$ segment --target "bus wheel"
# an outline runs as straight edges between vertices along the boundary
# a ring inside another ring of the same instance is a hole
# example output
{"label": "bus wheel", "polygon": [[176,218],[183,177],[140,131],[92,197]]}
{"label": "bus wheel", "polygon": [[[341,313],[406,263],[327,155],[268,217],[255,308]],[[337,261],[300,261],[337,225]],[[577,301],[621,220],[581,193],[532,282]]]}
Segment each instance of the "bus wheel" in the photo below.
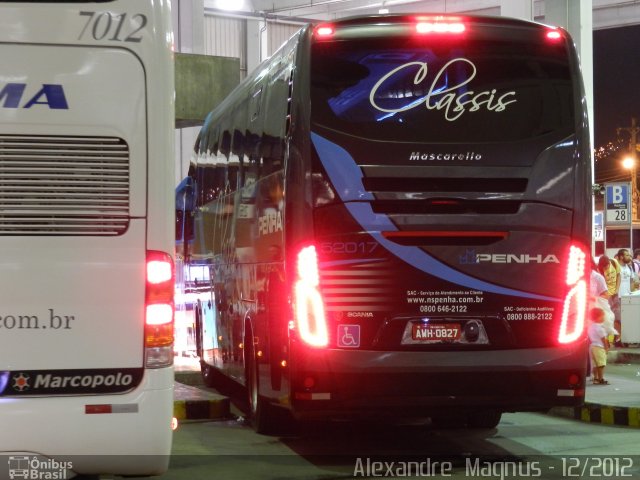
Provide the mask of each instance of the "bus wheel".
{"label": "bus wheel", "polygon": [[452,428],[464,428],[466,423],[466,416],[462,413],[457,414],[440,414],[436,416],[431,417],[431,424],[437,428],[449,429]]}
{"label": "bus wheel", "polygon": [[248,398],[249,416],[250,421],[254,429],[258,433],[268,435],[274,433],[277,427],[276,423],[275,407],[271,406],[259,393],[259,382],[258,365],[253,346],[253,337],[249,331],[245,343],[245,373],[246,389]]}
{"label": "bus wheel", "polygon": [[468,426],[471,428],[492,429],[497,427],[501,419],[502,412],[493,410],[483,411],[475,412],[469,415],[468,420]]}

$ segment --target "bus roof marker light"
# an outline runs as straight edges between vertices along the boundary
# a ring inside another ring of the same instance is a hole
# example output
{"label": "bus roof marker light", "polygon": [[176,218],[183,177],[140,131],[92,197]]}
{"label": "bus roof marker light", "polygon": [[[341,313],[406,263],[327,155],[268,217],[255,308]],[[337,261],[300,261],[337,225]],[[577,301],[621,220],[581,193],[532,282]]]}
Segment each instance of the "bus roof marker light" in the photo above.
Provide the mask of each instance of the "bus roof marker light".
{"label": "bus roof marker light", "polygon": [[334,33],[334,28],[330,25],[325,25],[327,24],[323,25],[320,25],[316,28],[315,33],[320,37],[325,37],[332,36]]}
{"label": "bus roof marker light", "polygon": [[454,34],[459,34],[464,32],[466,28],[464,24],[459,22],[455,22],[451,23],[447,22],[441,22],[423,21],[421,20],[416,23],[416,32],[419,34],[440,33],[445,34],[449,33]]}
{"label": "bus roof marker light", "polygon": [[561,39],[562,37],[561,32],[556,29],[552,29],[546,32],[546,38],[552,41],[557,41]]}

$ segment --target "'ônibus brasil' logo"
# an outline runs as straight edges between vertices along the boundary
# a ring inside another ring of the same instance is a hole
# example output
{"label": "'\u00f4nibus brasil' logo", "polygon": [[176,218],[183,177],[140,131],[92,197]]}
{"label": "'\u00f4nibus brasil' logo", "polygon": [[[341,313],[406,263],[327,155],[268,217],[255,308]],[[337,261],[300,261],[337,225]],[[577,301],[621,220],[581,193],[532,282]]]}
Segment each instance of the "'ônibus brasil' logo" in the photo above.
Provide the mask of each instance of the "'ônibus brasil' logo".
{"label": "'\u00f4nibus brasil' logo", "polygon": [[6,83],[0,91],[0,107],[5,108],[18,108],[29,109],[36,105],[41,105],[46,106],[50,109],[69,109],[64,91],[63,86],[58,84],[42,84],[34,87],[24,83]]}
{"label": "'\u00f4nibus brasil' logo", "polygon": [[[444,110],[445,119],[452,122],[458,119],[467,112],[473,112],[483,109],[494,112],[504,111],[508,105],[516,102],[515,91],[498,93],[496,89],[479,91],[470,90],[467,86],[476,76],[477,69],[474,63],[465,58],[454,58],[448,62],[437,72],[430,85],[420,86],[425,82],[428,72],[428,64],[424,62],[409,62],[398,67],[381,77],[371,90],[369,98],[371,105],[378,110],[389,113],[403,112],[417,107],[421,105],[429,110]],[[415,94],[407,99],[403,91],[402,98],[408,103],[398,108],[386,108],[379,105],[379,101],[398,100],[393,93],[394,85],[397,80],[401,81],[415,72],[413,82],[417,90],[426,91],[426,94]],[[461,78],[460,70],[466,71],[466,77],[453,84],[449,83],[452,78]],[[389,84],[388,91],[382,92],[385,81]]]}

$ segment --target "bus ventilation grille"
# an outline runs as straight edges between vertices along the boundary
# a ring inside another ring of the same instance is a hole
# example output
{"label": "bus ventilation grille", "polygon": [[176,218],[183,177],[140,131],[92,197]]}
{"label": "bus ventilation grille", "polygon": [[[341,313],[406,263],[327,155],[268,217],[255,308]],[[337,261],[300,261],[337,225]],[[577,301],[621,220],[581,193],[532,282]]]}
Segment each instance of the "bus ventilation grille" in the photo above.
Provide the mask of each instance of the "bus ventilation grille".
{"label": "bus ventilation grille", "polygon": [[110,236],[122,234],[127,230],[129,221],[129,147],[121,138],[103,137],[41,136],[0,135],[0,236],[49,236],[72,235]]}

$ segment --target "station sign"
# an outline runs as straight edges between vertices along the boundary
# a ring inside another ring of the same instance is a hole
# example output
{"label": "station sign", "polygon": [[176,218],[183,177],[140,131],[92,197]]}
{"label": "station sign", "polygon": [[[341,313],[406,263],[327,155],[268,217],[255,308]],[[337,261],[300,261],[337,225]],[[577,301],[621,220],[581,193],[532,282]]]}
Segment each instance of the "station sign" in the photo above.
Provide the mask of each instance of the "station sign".
{"label": "station sign", "polygon": [[611,183],[605,185],[605,221],[607,225],[631,225],[631,190],[630,183]]}
{"label": "station sign", "polygon": [[593,231],[593,235],[594,241],[604,241],[604,213],[605,212],[601,211],[594,212]]}

